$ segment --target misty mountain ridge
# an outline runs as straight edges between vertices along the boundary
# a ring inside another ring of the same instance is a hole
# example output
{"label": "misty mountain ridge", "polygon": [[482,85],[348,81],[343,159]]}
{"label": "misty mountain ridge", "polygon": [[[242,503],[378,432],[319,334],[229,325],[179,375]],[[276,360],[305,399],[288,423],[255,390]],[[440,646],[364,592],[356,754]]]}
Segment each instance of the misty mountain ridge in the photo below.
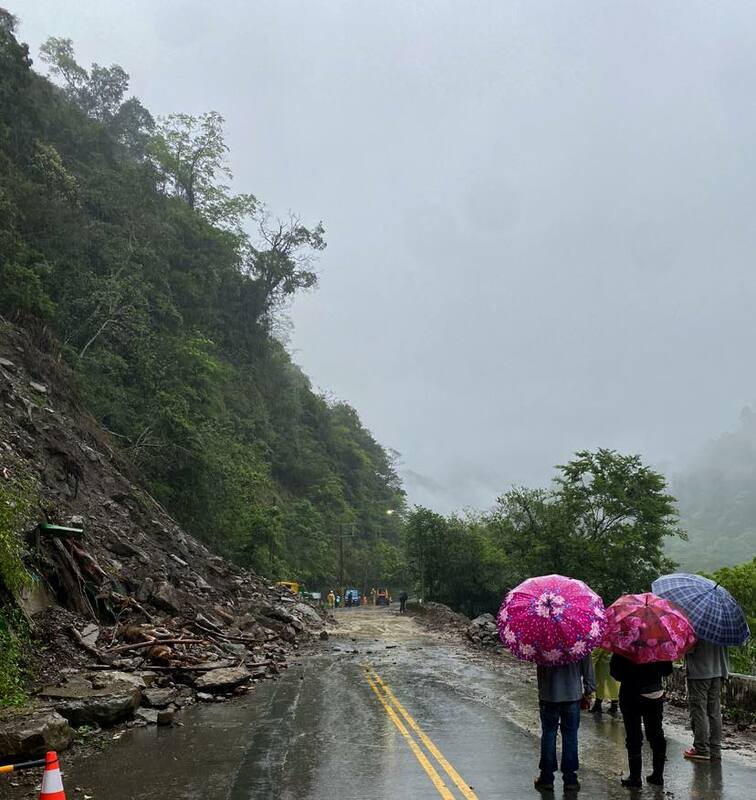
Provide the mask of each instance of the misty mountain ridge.
{"label": "misty mountain ridge", "polygon": [[690,541],[670,540],[667,544],[667,551],[686,571],[711,570],[751,560],[756,552],[756,411],[751,407],[745,407],[741,413],[738,428],[706,443],[684,471],[674,476],[671,481],[672,493],[677,497],[682,527],[687,531]]}

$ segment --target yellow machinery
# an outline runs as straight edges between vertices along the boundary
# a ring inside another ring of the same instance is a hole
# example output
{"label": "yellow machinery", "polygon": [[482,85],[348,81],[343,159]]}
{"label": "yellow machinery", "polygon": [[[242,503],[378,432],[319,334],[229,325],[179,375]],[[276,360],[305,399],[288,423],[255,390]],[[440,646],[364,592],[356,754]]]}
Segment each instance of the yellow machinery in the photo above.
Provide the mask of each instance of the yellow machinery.
{"label": "yellow machinery", "polygon": [[287,589],[294,594],[299,594],[300,590],[300,583],[292,581],[279,581],[274,585],[282,587]]}

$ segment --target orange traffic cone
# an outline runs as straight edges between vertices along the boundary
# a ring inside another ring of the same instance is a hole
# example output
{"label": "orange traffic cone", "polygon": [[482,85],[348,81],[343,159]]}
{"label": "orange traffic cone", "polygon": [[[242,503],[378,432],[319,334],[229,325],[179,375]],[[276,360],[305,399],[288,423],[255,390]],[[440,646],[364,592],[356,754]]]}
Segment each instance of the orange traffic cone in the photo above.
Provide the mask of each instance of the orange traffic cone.
{"label": "orange traffic cone", "polygon": [[57,753],[54,750],[46,753],[46,764],[41,787],[40,800],[65,800],[65,796]]}

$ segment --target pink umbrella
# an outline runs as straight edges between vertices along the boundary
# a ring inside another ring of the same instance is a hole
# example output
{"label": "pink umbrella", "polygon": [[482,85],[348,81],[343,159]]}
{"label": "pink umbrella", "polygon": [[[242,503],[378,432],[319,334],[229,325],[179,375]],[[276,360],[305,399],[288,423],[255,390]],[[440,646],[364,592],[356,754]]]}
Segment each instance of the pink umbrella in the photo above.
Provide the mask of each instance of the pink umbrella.
{"label": "pink umbrella", "polygon": [[578,661],[598,645],[603,637],[606,624],[605,610],[601,598],[582,581],[555,574],[526,580],[508,594],[500,609],[497,620],[501,641],[519,658],[546,666],[558,666]]}
{"label": "pink umbrella", "polygon": [[652,593],[622,595],[607,610],[607,628],[601,646],[605,649],[623,656],[638,664],[643,664],[655,661],[673,661],[680,657],[696,643],[696,636],[693,628],[684,613],[671,602]]}

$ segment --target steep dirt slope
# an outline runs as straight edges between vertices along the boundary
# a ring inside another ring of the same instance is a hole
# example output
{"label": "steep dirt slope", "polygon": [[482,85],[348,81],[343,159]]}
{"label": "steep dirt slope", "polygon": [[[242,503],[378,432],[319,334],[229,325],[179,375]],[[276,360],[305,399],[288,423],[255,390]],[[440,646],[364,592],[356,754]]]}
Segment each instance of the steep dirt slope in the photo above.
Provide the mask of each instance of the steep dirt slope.
{"label": "steep dirt slope", "polygon": [[[60,360],[37,349],[23,331],[0,320],[0,482],[9,487],[23,485],[32,492],[36,510],[24,532],[26,566],[37,576],[36,587],[25,599],[40,646],[35,649],[35,686],[58,680],[71,665],[98,664],[100,669],[154,667],[169,671],[193,668],[195,675],[214,666],[248,666],[252,679],[272,675],[284,665],[286,653],[301,633],[318,629],[322,622],[314,609],[251,573],[232,566],[185,532],[133,479],[132,469],[114,449],[110,438],[78,404],[70,376]],[[84,529],[82,535],[39,529],[37,522]]]}

